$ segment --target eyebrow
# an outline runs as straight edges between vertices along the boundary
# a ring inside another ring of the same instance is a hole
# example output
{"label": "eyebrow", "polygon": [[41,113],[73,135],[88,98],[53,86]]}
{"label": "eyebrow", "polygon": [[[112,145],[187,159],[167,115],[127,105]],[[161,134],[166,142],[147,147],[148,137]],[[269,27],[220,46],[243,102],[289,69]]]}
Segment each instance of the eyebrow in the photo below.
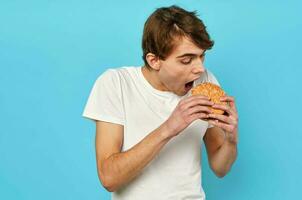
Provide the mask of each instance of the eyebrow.
{"label": "eyebrow", "polygon": [[[182,55],[176,57],[176,58],[180,58],[187,57],[188,56],[193,57],[197,56],[197,54],[187,53]],[[203,56],[205,54],[205,50],[202,54]]]}

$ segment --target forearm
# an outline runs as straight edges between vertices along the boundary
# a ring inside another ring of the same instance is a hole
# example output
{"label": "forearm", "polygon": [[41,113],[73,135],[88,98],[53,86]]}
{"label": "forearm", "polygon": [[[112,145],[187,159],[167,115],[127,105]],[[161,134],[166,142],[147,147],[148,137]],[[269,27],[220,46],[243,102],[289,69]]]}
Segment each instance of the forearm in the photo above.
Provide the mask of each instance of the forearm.
{"label": "forearm", "polygon": [[237,143],[230,142],[226,140],[217,150],[211,162],[211,166],[213,170],[216,174],[217,176],[222,177],[226,175],[228,171],[230,171],[231,168],[237,157]]}
{"label": "forearm", "polygon": [[162,125],[149,134],[141,141],[130,149],[124,152],[114,154],[104,161],[102,165],[102,174],[104,175],[106,182],[106,188],[110,191],[114,191],[138,175],[142,170],[159,152],[163,147],[170,139],[167,135],[168,129],[164,126],[166,125]]}

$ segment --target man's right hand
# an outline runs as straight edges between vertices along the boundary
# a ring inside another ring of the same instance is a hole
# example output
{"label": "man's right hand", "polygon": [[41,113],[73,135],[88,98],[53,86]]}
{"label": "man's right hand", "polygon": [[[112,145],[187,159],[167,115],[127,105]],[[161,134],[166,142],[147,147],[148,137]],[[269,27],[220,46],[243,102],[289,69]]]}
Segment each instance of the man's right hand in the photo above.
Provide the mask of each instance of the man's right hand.
{"label": "man's right hand", "polygon": [[170,116],[164,123],[168,129],[169,136],[166,137],[173,137],[177,135],[194,121],[197,119],[207,119],[209,114],[211,113],[211,109],[209,107],[213,105],[214,103],[210,101],[211,100],[207,97],[202,95],[195,95],[188,97],[181,100],[176,107]]}

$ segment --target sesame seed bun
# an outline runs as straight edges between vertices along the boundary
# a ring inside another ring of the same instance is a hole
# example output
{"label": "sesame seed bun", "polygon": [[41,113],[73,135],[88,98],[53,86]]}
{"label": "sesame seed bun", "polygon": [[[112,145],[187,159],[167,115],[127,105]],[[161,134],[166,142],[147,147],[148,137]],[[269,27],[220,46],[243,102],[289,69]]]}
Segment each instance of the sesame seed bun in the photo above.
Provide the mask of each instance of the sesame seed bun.
{"label": "sesame seed bun", "polygon": [[[210,98],[210,101],[215,102],[213,103],[218,104],[227,105],[227,102],[221,102],[219,98],[225,96],[225,92],[217,85],[212,83],[206,82],[198,85],[193,88],[192,87],[191,94],[194,95],[202,95],[206,96]],[[224,114],[224,111],[219,109],[215,109],[211,107],[210,106],[211,111],[215,114]]]}

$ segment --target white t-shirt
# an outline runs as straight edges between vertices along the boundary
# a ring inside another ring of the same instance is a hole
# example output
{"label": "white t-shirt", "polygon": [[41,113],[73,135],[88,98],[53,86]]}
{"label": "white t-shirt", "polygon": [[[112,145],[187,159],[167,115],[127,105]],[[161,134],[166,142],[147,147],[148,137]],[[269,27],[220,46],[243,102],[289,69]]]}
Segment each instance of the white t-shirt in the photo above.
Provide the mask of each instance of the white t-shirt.
{"label": "white t-shirt", "polygon": [[[146,136],[161,125],[170,115],[180,100],[190,95],[190,91],[184,96],[179,96],[171,92],[156,90],[144,77],[140,67],[125,67],[109,69],[99,76],[94,84],[82,116],[92,119],[124,125],[124,138],[122,151],[126,151],[142,140]],[[117,191],[112,193],[112,200],[175,200],[180,199],[193,200],[205,200],[205,195],[201,183],[201,150],[203,137],[207,129],[211,127],[206,121],[200,120],[196,120],[177,136],[172,139],[164,146],[156,157],[143,169],[139,175],[125,186]],[[219,85],[218,81],[210,71],[206,70],[199,79],[194,82],[194,85],[203,82],[211,82]]]}

